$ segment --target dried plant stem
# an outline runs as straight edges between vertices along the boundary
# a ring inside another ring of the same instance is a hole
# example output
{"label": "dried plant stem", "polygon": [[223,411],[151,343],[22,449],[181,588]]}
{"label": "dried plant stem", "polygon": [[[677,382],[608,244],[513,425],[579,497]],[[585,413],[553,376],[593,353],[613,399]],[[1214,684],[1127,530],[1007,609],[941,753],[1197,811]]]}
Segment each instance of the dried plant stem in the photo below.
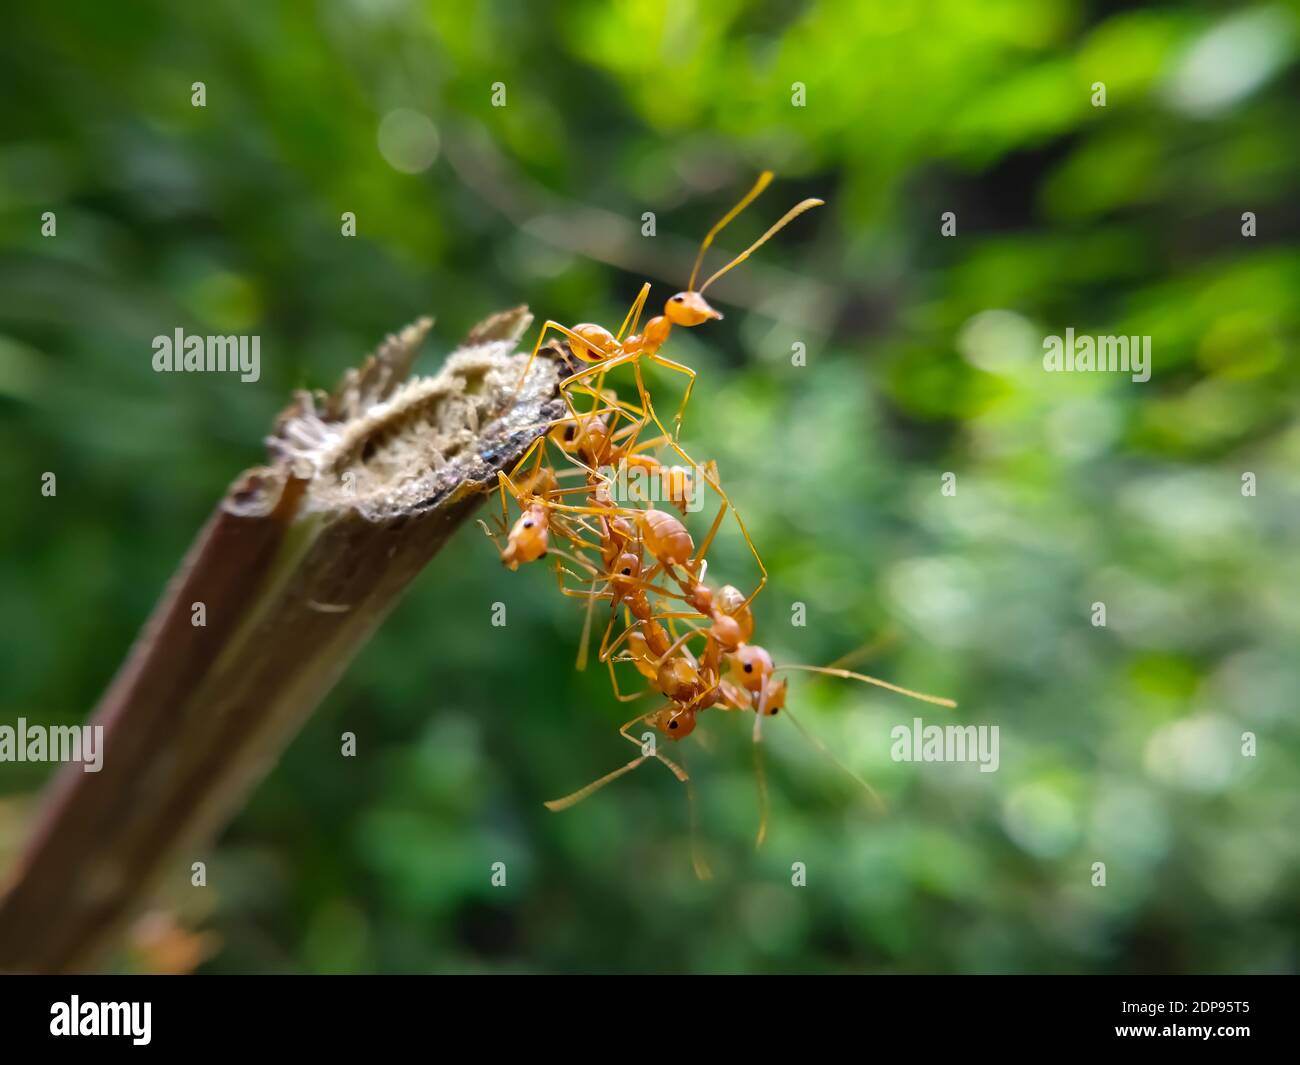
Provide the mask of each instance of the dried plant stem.
{"label": "dried plant stem", "polygon": [[93,716],[104,729],[102,769],[88,774],[80,764],[64,765],[51,783],[33,834],[0,899],[0,971],[49,972],[84,970],[175,861],[179,847],[204,841],[234,813],[415,577],[495,485],[497,470],[510,468],[560,409],[555,390],[563,365],[541,358],[522,391],[513,395],[524,357],[513,352],[531,317],[521,307],[483,322],[435,378],[408,379],[411,362],[431,323],[425,319],[392,338],[331,395],[298,395],[269,440],[273,463],[238,477],[197,539]]}

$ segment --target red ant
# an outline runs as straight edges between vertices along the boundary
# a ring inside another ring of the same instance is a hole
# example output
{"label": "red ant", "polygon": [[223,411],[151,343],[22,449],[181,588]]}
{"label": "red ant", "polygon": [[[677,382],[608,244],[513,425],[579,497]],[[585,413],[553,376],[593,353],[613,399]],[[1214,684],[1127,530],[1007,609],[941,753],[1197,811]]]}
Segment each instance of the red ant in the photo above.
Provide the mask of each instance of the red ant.
{"label": "red ant", "polygon": [[653,410],[640,373],[642,357],[688,377],[686,392],[675,418],[674,442],[679,436],[681,423],[696,377],[695,370],[658,354],[676,325],[690,329],[711,320],[720,320],[724,317],[705,300],[703,294],[712,283],[745,260],[797,216],[824,203],[821,199],[807,198],[792,208],[747,249],[713,274],[696,291],[695,280],[704,256],[717,234],[746,208],[772,182],[772,171],[764,171],[749,192],[708,233],[702,243],[686,289],[673,295],[665,302],[663,314],[649,319],[642,333],[635,333],[651,286],[649,282],[644,283],[616,335],[595,323],[581,323],[571,328],[553,320],[545,321],[517,386],[521,387],[549,331],[554,330],[566,337],[574,357],[591,365],[562,382],[561,391],[566,392],[579,382],[594,375],[602,378],[616,367],[631,363],[634,368],[639,398],[645,410]]}
{"label": "red ant", "polygon": [[[752,643],[753,619],[748,603],[737,589],[728,585],[716,593],[703,582],[702,551],[692,561],[693,543],[678,520],[662,511],[634,511],[646,546],[657,561],[654,569],[642,574],[636,555],[636,591],[624,597],[624,606],[634,619],[612,644],[602,641],[601,659],[609,663],[616,697],[627,700],[619,691],[613,662],[629,661],[669,703],[625,723],[619,733],[631,742],[638,742],[625,730],[639,721],[648,721],[669,739],[679,741],[695,731],[698,713],[714,705],[723,710],[752,710],[756,713],[753,736],[756,746],[761,739],[761,720],[786,708],[787,682],[774,676],[785,669],[811,671],[872,684],[917,699],[949,707],[957,705],[952,700],[913,691],[870,676],[838,668],[791,664],[777,666],[765,648]],[[545,803],[553,812],[567,809],[635,768],[652,756],[661,758],[685,784],[688,779],[652,747],[636,759],[563,798]],[[647,590],[685,600],[695,612],[654,614]],[[879,803],[874,790],[786,712],[794,725],[824,754],[859,783]],[[768,813],[762,764],[755,746],[761,809],[758,844],[765,838]],[[659,568],[682,589],[676,594],[647,583]],[[688,618],[687,632],[671,641],[661,622]],[[705,647],[697,659],[688,649],[689,640],[702,637]],[[625,640],[629,649],[618,660],[613,656]],[[725,661],[730,676],[722,674]]]}

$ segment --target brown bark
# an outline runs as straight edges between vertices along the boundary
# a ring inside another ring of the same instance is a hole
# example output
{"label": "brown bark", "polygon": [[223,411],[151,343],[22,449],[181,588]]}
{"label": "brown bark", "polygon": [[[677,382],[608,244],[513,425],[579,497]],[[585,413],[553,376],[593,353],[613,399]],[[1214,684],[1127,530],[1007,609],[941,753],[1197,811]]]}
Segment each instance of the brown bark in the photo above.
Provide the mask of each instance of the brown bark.
{"label": "brown bark", "polygon": [[[91,719],[104,727],[102,769],[91,774],[80,763],[64,765],[52,780],[31,839],[10,876],[0,906],[0,971],[83,971],[148,894],[181,846],[200,842],[220,829],[270,767],[413,579],[495,486],[497,470],[510,468],[560,409],[555,387],[563,367],[548,350],[516,396],[514,387],[526,359],[513,351],[530,318],[522,307],[483,322],[435,378],[408,379],[410,364],[431,323],[426,319],[392,338],[331,395],[298,395],[269,440],[273,464],[241,474],[199,535]],[[205,625],[194,625],[195,603],[206,610]]]}

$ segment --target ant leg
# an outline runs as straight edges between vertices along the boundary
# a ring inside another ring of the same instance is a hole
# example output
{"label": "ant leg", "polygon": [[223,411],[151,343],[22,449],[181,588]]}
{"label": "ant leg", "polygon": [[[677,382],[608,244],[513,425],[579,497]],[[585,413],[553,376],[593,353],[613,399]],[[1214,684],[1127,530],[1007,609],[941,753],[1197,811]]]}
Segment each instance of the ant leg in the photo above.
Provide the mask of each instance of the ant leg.
{"label": "ant leg", "polygon": [[[671,563],[664,563],[665,573],[675,581],[682,592],[682,597],[690,602],[690,594],[694,582],[688,582],[677,570]],[[691,567],[689,564],[685,567],[687,576],[691,576]]]}
{"label": "ant leg", "polygon": [[633,303],[615,338],[621,341],[625,334],[634,335],[636,331],[642,311],[651,288],[650,282],[645,282]]}
{"label": "ant leg", "polygon": [[[577,565],[581,569],[586,571],[585,576],[578,579],[591,579],[597,582],[600,578],[599,571],[584,557],[566,552],[551,546],[548,553]],[[568,594],[570,589],[561,587],[561,591]],[[584,543],[583,546],[591,546]]]}
{"label": "ant leg", "polygon": [[[680,600],[684,603],[688,602],[688,595],[670,588],[657,585],[646,581],[644,577],[634,578],[622,578],[627,583],[633,584],[640,590],[665,598]],[[678,617],[699,619],[704,616],[696,612],[676,614],[658,614],[652,616],[655,618]]]}
{"label": "ant leg", "polygon": [[679,439],[681,425],[685,410],[688,404],[697,375],[693,369],[655,353],[650,356],[650,360],[663,367],[688,375],[688,381],[683,398],[675,417],[675,428],[674,439]]}
{"label": "ant leg", "polygon": [[[591,525],[585,517],[563,517],[558,514],[551,515],[557,526],[565,530],[565,535],[576,543],[580,543],[586,549],[596,551],[601,549],[601,544],[582,540],[579,533],[587,533],[600,541],[603,535],[601,531]],[[575,528],[580,531],[574,533]]]}
{"label": "ant leg", "polygon": [[593,383],[589,384],[585,375],[580,384],[570,390],[574,395],[588,396],[593,400],[592,407],[584,413],[588,415],[599,414],[603,411],[608,411],[633,421],[642,416],[642,412],[633,405],[619,398],[611,391],[605,390],[602,385],[602,376],[597,374]]}
{"label": "ant leg", "polygon": [[627,433],[634,427],[643,427],[649,418],[646,411],[635,403],[618,397],[613,404],[629,422],[629,426],[625,426],[620,432]]}
{"label": "ant leg", "polygon": [[[654,755],[642,757],[653,757],[662,762],[677,778],[682,783],[686,783],[689,778],[684,769],[659,751],[657,743],[652,735],[651,743],[654,748]],[[626,730],[637,723],[652,717],[653,713],[645,713],[625,723],[619,730],[620,734],[631,743],[639,748],[644,748],[645,741],[632,736]]]}
{"label": "ant leg", "polygon": [[654,410],[650,395],[646,388],[641,370],[641,362],[639,358],[633,361],[634,379],[638,393],[639,400],[648,417],[652,419],[663,435],[667,435]]}
{"label": "ant leg", "polygon": [[[608,424],[609,434],[606,438],[606,447],[611,448],[616,442],[617,433],[613,431],[620,417],[625,418],[635,427],[638,423],[644,421],[644,415],[632,405],[608,396],[585,383],[586,378],[599,371],[597,385],[602,381],[607,363],[599,363],[571,376],[560,384],[559,392],[570,414],[559,421],[576,427],[576,433],[568,439],[575,443],[585,445],[590,434],[588,419],[602,416],[602,411],[608,411],[613,415]],[[592,408],[584,415],[577,410],[574,400],[575,394],[590,395],[593,400]],[[590,471],[590,467],[566,449],[566,455],[572,463]],[[627,427],[617,432],[627,433]],[[624,363],[615,359],[617,366]]]}
{"label": "ant leg", "polygon": [[[551,811],[558,812],[572,807],[599,789],[637,768],[651,757],[655,757],[666,765],[683,784],[689,779],[684,770],[660,754],[656,749],[654,756],[642,754],[625,765],[601,777],[573,793],[560,799],[548,801],[543,804]],[[625,729],[659,712],[655,710],[639,715],[619,728],[620,734],[638,747],[642,746],[641,742],[627,733]]]}
{"label": "ant leg", "polygon": [[712,872],[703,853],[703,849],[700,840],[698,805],[693,782],[687,780],[685,784],[687,794],[691,859],[694,872],[698,880],[705,881],[712,879]]}
{"label": "ant leg", "polygon": [[503,553],[505,549],[501,545],[498,535],[493,533],[486,523],[482,519],[478,519],[477,523],[492,543],[499,553]]}
{"label": "ant leg", "polygon": [[[566,395],[579,382],[596,375],[600,375],[601,379],[611,370],[628,363],[636,363],[639,358],[639,353],[631,353],[598,360],[592,365],[587,366],[560,382],[559,390],[562,395]],[[643,391],[641,396],[643,405],[647,401]],[[587,343],[578,338],[583,344]]]}
{"label": "ant leg", "polygon": [[756,730],[754,737],[753,748],[754,764],[760,814],[759,828],[756,836],[755,847],[762,847],[766,837],[769,818],[769,800],[764,762],[762,753],[761,738]]}
{"label": "ant leg", "polygon": [[689,628],[686,632],[679,636],[676,635],[676,626],[670,617],[669,622],[670,633],[674,636],[674,641],[663,655],[658,657],[657,661],[661,664],[665,662],[678,650],[682,650],[687,657],[694,662],[694,658],[689,648],[689,642],[693,637],[701,636],[707,639],[707,635],[703,630],[693,627]]}
{"label": "ant leg", "polygon": [[886,805],[874,788],[844,763],[817,737],[806,729],[790,712],[787,706],[781,715],[790,721],[806,740],[825,756],[837,767],[849,776],[867,792],[878,812],[886,811]]}
{"label": "ant leg", "polygon": [[511,476],[518,476],[523,468],[533,456],[535,451],[539,453],[534,469],[539,469],[544,458],[545,451],[544,447],[545,435],[537,437],[524,453],[511,470]]}
{"label": "ant leg", "polygon": [[591,598],[589,598],[585,614],[578,653],[575,665],[576,671],[585,671],[587,661],[590,637],[591,624],[596,600],[594,592],[599,579],[598,577],[591,582]]}
{"label": "ant leg", "polygon": [[[583,484],[566,488],[550,490],[547,494],[548,499],[561,496],[588,493],[592,490],[592,486]],[[586,531],[590,532],[594,532],[594,530],[588,528]],[[574,471],[575,473],[583,471]]]}
{"label": "ant leg", "polygon": [[570,808],[613,781],[637,768],[647,760],[647,756],[642,755],[632,760],[625,765],[609,773],[567,796],[558,799],[544,802],[544,806],[553,812],[559,812]]}
{"label": "ant leg", "polygon": [[[616,335],[616,340],[621,342],[626,334],[635,333],[642,312],[651,287],[650,282],[645,282],[626,315]],[[604,360],[604,366],[597,375],[594,391],[598,393],[602,392],[605,376],[612,367],[609,360]]]}
{"label": "ant leg", "polygon": [[636,420],[630,420],[629,424],[623,427],[611,436],[611,441],[619,446],[624,462],[628,457],[637,455],[659,445],[664,441],[657,439],[642,442],[640,436],[650,421],[649,417],[643,412],[638,412],[639,416]]}
{"label": "ant leg", "polygon": [[539,474],[546,457],[546,451],[544,441],[546,437],[538,437],[534,444],[530,446],[530,450],[536,450],[536,459],[533,465],[532,474],[535,477]]}
{"label": "ant leg", "polygon": [[578,573],[558,561],[555,568],[558,589],[563,595],[578,598],[586,598],[587,593],[570,589],[564,583],[564,577],[569,576],[582,583],[586,583],[595,567],[586,567],[590,571],[585,575]]}
{"label": "ant leg", "polygon": [[[617,672],[614,667],[616,659],[610,658],[606,660],[615,697],[620,702],[630,702],[642,697],[650,691],[648,687],[638,692],[631,694],[622,694],[617,678]],[[628,659],[620,659],[617,661],[628,661]]]}
{"label": "ant leg", "polygon": [[707,535],[698,548],[693,562],[697,564],[704,558],[716,535],[719,530],[726,513],[727,506],[724,502],[720,507],[717,515]]}
{"label": "ant leg", "polygon": [[570,514],[589,514],[604,517],[618,516],[625,509],[614,506],[609,507],[595,506],[585,506],[570,504],[553,503],[549,505],[553,511],[558,511]]}
{"label": "ant leg", "polygon": [[[603,647],[601,655],[602,661],[611,658],[621,645],[642,624],[641,620],[636,620],[626,626],[622,633],[607,647]],[[659,613],[650,616],[646,621],[657,621],[677,618],[694,621],[698,620],[703,616],[696,613]],[[705,635],[704,629],[694,628],[684,638],[689,639],[696,635]],[[677,641],[669,650],[669,655],[677,646],[682,641],[674,636]]]}
{"label": "ant leg", "polygon": [[[760,572],[760,579],[756,588],[747,598],[744,605],[748,606],[761,591],[768,580],[768,572],[738,510],[729,498],[721,486],[715,461],[702,465],[697,462],[684,450],[676,440],[671,438],[651,406],[649,411],[650,416],[665,437],[667,445],[695,470],[699,471],[704,480],[719,496],[735,517],[742,536],[754,557]],[[644,389],[639,373],[639,367],[636,367],[638,387]]]}
{"label": "ant leg", "polygon": [[639,434],[635,445],[628,454],[633,455],[638,455],[644,452],[651,451],[669,443],[669,438],[661,436],[655,437],[645,441],[639,441]]}
{"label": "ant leg", "polygon": [[[586,342],[560,323],[548,319],[543,325],[523,371],[516,384],[512,397],[512,401],[521,389],[543,344],[545,338],[548,331],[553,330],[560,332],[572,340],[576,339],[586,348]],[[574,351],[575,357],[583,358]]]}
{"label": "ant leg", "polygon": [[[602,638],[598,656],[598,661],[608,661],[621,644],[643,623],[639,620],[629,622],[611,646],[609,639],[620,603],[614,602],[609,622]],[[567,596],[588,599],[589,605],[608,596],[613,600],[613,594],[608,587],[599,593],[595,591],[595,580],[590,591],[578,591],[561,587],[561,592]],[[651,615],[647,620],[654,621],[669,619],[684,619],[695,621],[703,620],[703,616],[697,612],[669,612]],[[673,595],[667,590],[663,590],[647,585],[645,590],[664,595]],[[698,633],[704,631],[697,628],[693,631]],[[588,626],[584,624],[584,635]],[[640,583],[638,580],[629,583]]]}
{"label": "ant leg", "polygon": [[506,493],[508,489],[511,496],[522,507],[522,502],[516,489],[507,474],[498,470],[498,487],[500,495],[503,522],[508,522],[508,509],[506,499]]}
{"label": "ant leg", "polygon": [[[578,473],[596,481],[608,481],[608,477],[598,470],[588,465],[579,458],[566,452],[565,454],[573,469]],[[594,485],[589,483],[580,487],[582,491],[591,491]]]}
{"label": "ant leg", "polygon": [[[502,522],[508,522],[508,510],[506,500],[506,484],[510,485],[511,494],[522,507],[522,501],[519,494],[509,476],[502,471],[498,471],[498,486],[501,498]],[[526,451],[511,471],[511,475],[518,477],[520,470],[524,467],[536,449],[540,454],[544,454],[544,447],[540,447],[544,440],[544,436],[539,436]]]}
{"label": "ant leg", "polygon": [[607,642],[618,612],[617,607],[611,611],[610,621],[603,636],[599,654],[600,660],[605,661],[609,660],[617,649],[641,623],[637,620],[632,620],[629,609],[624,604],[623,608],[625,628],[611,647]]}

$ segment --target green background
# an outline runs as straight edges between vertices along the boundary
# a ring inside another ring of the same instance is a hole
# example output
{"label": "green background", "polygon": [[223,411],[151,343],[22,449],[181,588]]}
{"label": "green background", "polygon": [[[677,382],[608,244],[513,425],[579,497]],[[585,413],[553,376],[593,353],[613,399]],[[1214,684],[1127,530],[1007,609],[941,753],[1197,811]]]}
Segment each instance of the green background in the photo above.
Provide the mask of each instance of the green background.
{"label": "green background", "polygon": [[[680,753],[697,781],[712,881],[692,877],[684,791],[653,765],[562,816],[541,807],[628,758],[605,673],[572,669],[582,613],[538,567],[508,574],[472,526],[433,563],[220,840],[207,851],[209,888],[185,888],[186,855],[165,904],[216,938],[204,971],[705,971],[1174,972],[1295,970],[1300,953],[1300,807],[1297,336],[1300,23],[1295,7],[1037,2],[441,4],[34,4],[10,15],[0,46],[0,611],[0,720],[78,721],[96,701],[212,504],[239,470],[262,461],[261,439],[292,388],[328,386],[386,333],[425,312],[438,316],[424,371],[487,313],[525,301],[542,317],[616,324],[645,278],[656,301],[683,286],[697,240],[765,167],[779,179],[719,243],[734,252],[804,195],[827,199],[712,291],[726,321],[673,337],[668,352],[701,372],[682,440],[697,458],[714,458],[773,575],[757,605],[760,638],[782,662],[826,663],[864,646],[861,669],[961,701],[951,713],[843,681],[794,676],[789,705],[887,800],[884,815],[780,718],[767,733],[772,830],[760,851],[747,719],[708,717]],[[175,331],[261,335],[261,381],[151,372],[151,340]],[[892,762],[889,731],[914,718],[1001,727],[1001,768]],[[1153,378],[1043,372],[1042,339],[1065,331],[1152,336]],[[0,863],[13,856],[49,766],[0,765]],[[397,108],[420,112],[431,165],[413,174],[395,168],[412,146],[380,144],[380,123]],[[743,585],[753,577],[732,535],[716,548],[711,573]],[[679,382],[658,372],[649,381],[669,410]],[[357,758],[339,757],[342,731],[357,733]],[[58,496],[41,497],[42,472],[57,472]],[[340,236],[342,212],[356,212],[358,236]],[[507,862],[508,886],[490,886],[494,861]],[[508,626],[490,626],[495,601],[508,604]],[[57,212],[57,237],[40,235],[45,210]]]}

